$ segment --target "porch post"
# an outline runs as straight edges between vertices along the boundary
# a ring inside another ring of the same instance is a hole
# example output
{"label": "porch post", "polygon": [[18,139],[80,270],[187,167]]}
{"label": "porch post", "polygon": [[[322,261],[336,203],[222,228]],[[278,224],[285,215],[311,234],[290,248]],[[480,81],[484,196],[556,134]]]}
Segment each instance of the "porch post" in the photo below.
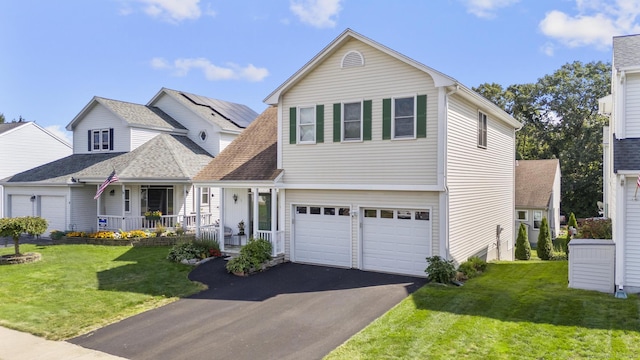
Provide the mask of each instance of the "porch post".
{"label": "porch post", "polygon": [[129,229],[127,228],[126,219],[125,199],[125,185],[121,183],[121,205],[122,203],[121,210],[122,210],[121,215],[122,222],[121,227],[124,231],[128,231]]}
{"label": "porch post", "polygon": [[220,250],[222,252],[226,251],[224,247],[225,241],[224,221],[225,219],[225,189],[221,187],[219,194],[220,197],[219,202],[219,220],[218,235]]}
{"label": "porch post", "polygon": [[183,186],[183,215],[181,223],[181,226],[183,230],[186,230],[186,219],[187,213],[186,215],[187,209],[187,205],[186,203],[188,195],[187,184],[186,184],[184,185]]}
{"label": "porch post", "polygon": [[259,188],[253,188],[253,225],[254,223],[253,230],[253,235],[252,233],[253,238],[258,238],[259,222]]}
{"label": "porch post", "polygon": [[201,198],[200,194],[201,192],[201,188],[199,187],[195,187],[195,192],[194,196],[196,196],[196,238],[200,238],[201,234],[201,228],[200,230],[201,222],[200,218],[201,214],[200,208]]}
{"label": "porch post", "polygon": [[271,234],[272,250],[272,254],[274,257],[277,253],[277,246],[278,242],[277,233],[277,205],[278,201],[277,200],[278,194],[277,189],[271,187],[270,191],[271,197]]}
{"label": "porch post", "polygon": [[[97,218],[95,219],[96,223],[96,231],[100,231],[99,220],[99,219],[101,215],[100,211],[101,203],[101,194],[97,199],[96,205],[97,207],[97,211],[96,209],[97,214]],[[96,185],[96,193],[99,188],[100,185]]]}

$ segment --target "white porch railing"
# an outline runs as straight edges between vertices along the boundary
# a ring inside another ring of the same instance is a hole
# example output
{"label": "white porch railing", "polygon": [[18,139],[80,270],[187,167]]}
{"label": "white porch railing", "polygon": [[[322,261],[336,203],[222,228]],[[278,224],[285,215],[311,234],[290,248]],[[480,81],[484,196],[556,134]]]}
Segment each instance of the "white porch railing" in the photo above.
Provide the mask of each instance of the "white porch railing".
{"label": "white porch railing", "polygon": [[204,226],[200,226],[200,239],[205,240],[217,241],[218,239],[219,227],[218,227],[214,225],[208,225]]}
{"label": "white porch railing", "polygon": [[275,231],[257,230],[257,237],[261,239],[268,240],[272,245],[272,256],[276,256],[284,253],[284,231]]}
{"label": "white porch railing", "polygon": [[[110,215],[98,215],[98,230],[116,231],[121,230],[127,231],[141,229],[153,229],[159,226],[166,228],[175,228],[178,224],[182,227],[188,230],[195,230],[196,226],[196,219],[197,215],[194,214],[190,215],[163,215],[159,220],[149,220],[142,216],[125,216],[125,217]],[[211,214],[201,214],[201,225],[206,226],[211,224]]]}

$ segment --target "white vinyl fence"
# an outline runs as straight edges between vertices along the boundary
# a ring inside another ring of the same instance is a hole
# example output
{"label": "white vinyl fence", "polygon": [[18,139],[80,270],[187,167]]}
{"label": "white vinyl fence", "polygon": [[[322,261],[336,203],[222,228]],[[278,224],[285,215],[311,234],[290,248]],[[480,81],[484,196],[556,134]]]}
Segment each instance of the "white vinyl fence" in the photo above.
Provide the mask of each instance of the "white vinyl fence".
{"label": "white vinyl fence", "polygon": [[615,244],[612,240],[590,239],[572,239],[569,244],[569,287],[573,288],[598,291],[612,294],[615,290],[614,278],[615,260]]}

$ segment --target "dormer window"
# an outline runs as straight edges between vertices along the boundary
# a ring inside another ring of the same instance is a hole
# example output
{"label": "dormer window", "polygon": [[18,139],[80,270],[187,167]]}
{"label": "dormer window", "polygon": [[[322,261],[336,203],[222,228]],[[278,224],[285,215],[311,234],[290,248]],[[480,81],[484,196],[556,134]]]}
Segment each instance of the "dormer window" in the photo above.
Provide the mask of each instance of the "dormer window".
{"label": "dormer window", "polygon": [[109,151],[113,150],[113,128],[108,129],[94,129],[88,131],[88,151],[94,152],[105,151]]}
{"label": "dormer window", "polygon": [[207,137],[207,135],[206,131],[202,130],[203,131],[200,131],[198,136],[202,141],[206,141]]}

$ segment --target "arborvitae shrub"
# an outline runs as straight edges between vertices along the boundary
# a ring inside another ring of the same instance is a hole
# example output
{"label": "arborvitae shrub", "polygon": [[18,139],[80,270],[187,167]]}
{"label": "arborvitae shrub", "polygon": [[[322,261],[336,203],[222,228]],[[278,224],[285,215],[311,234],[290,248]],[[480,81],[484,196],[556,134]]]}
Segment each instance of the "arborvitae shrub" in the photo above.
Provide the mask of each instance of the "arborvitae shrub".
{"label": "arborvitae shrub", "polygon": [[518,235],[516,242],[515,256],[517,260],[529,260],[531,256],[531,246],[528,237],[526,226],[524,223],[521,223],[519,228]]}
{"label": "arborvitae shrub", "polygon": [[542,220],[541,225],[539,231],[537,247],[537,254],[540,259],[545,260],[549,260],[553,255],[552,244],[550,232],[547,220],[545,216]]}

